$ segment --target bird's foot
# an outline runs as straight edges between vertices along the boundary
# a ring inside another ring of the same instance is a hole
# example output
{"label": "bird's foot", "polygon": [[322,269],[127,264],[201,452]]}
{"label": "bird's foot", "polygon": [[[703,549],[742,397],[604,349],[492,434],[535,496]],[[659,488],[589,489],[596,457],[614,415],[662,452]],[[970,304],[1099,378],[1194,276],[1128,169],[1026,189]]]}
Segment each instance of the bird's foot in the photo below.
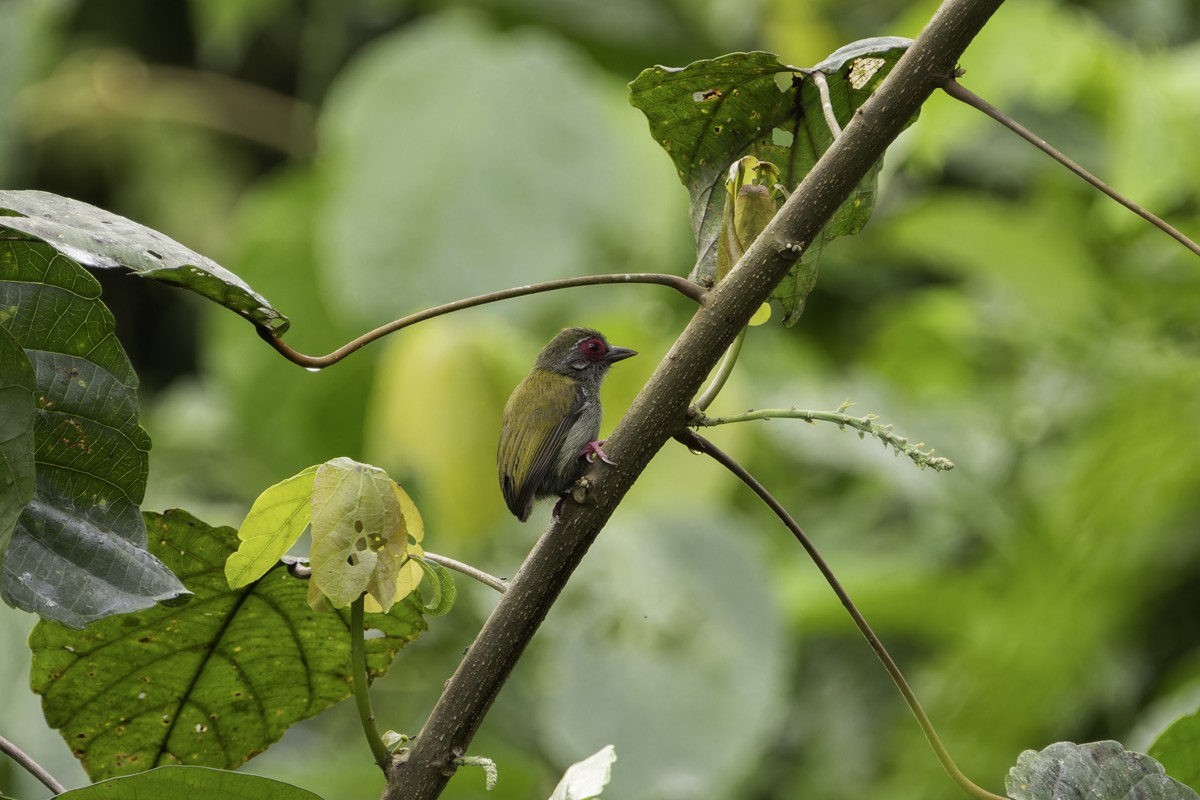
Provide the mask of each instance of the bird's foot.
{"label": "bird's foot", "polygon": [[595,463],[598,459],[609,465],[615,465],[614,461],[607,457],[602,448],[602,444],[608,440],[600,440],[590,442],[581,449],[577,457],[586,459],[589,463]]}

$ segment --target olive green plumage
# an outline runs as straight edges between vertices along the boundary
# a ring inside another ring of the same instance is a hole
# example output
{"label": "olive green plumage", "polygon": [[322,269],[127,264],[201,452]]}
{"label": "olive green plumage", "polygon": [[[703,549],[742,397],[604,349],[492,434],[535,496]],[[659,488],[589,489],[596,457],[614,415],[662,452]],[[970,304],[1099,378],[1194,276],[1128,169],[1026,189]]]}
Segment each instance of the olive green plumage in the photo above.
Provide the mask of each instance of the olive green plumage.
{"label": "olive green plumage", "polygon": [[632,349],[610,346],[602,334],[592,329],[576,327],[562,330],[539,353],[532,370],[514,390],[504,409],[497,459],[500,484],[508,509],[522,521],[527,521],[536,500],[561,495],[579,478],[585,466],[582,456],[591,451],[603,456],[596,442],[601,422],[600,385],[610,365],[636,354]]}

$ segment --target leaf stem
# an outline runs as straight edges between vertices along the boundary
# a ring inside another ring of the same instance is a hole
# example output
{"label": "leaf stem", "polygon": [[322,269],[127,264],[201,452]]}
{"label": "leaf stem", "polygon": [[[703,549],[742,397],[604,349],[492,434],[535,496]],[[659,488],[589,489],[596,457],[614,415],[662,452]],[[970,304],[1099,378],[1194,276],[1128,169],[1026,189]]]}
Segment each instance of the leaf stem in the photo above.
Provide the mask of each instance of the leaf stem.
{"label": "leaf stem", "polygon": [[508,590],[508,581],[492,575],[466,563],[458,561],[452,558],[425,551],[422,556],[427,560],[461,573],[489,587],[502,594]]}
{"label": "leaf stem", "polygon": [[827,81],[824,72],[818,69],[805,72],[806,76],[812,79],[818,90],[825,119],[832,135],[835,139],[841,135],[842,129],[834,113]]}
{"label": "leaf stem", "polygon": [[32,758],[12,742],[0,735],[0,750],[37,779],[56,795],[64,793],[67,789]]}
{"label": "leaf stem", "polygon": [[748,328],[743,328],[723,356],[711,382],[695,403],[695,407],[701,412],[705,411],[716,398],[724,386],[731,374],[739,356]]}
{"label": "leaf stem", "polygon": [[709,417],[702,414],[691,420],[689,424],[701,427],[708,427],[732,423],[779,418],[800,419],[810,423],[821,421],[834,423],[842,429],[850,427],[858,431],[861,439],[868,434],[884,443],[885,447],[891,446],[896,454],[906,456],[922,469],[928,467],[937,471],[950,471],[955,465],[950,459],[935,455],[933,448],[927,452],[921,449],[924,443],[912,444],[909,439],[894,432],[893,425],[876,423],[877,415],[871,413],[858,418],[841,412],[831,412],[797,409],[793,407],[789,409],[757,409],[738,414],[716,417]]}
{"label": "leaf stem", "polygon": [[353,684],[356,705],[364,732],[376,763],[386,774],[391,760],[391,756],[380,735],[372,709],[367,684],[368,677],[365,648],[365,626],[364,595],[360,595],[351,605],[350,631]]}
{"label": "leaf stem", "polygon": [[759,497],[780,519],[806,551],[887,671],[912,712],[940,763],[957,785],[977,800],[1008,800],[982,788],[974,783],[961,772],[944,746],[929,718],[903,674],[884,646],[805,532],[787,511],[760,482],[736,461],[709,441],[693,431],[685,430],[675,434],[675,438],[691,450],[708,455],[735,475]]}
{"label": "leaf stem", "polygon": [[1118,203],[1149,222],[1180,243],[1195,254],[1200,255],[1200,245],[1161,218],[1121,194],[1060,151],[1010,117],[998,108],[963,86],[952,76],[940,86],[949,96],[978,110],[1001,124],[1045,153],[1082,179]]}
{"label": "leaf stem", "polygon": [[698,303],[702,302],[706,293],[704,288],[680,276],[655,273],[620,273],[615,274],[580,276],[515,287],[459,300],[420,311],[371,330],[325,356],[309,356],[294,350],[272,331],[262,326],[257,327],[258,335],[290,361],[311,370],[316,370],[332,365],[366,345],[393,332],[420,322],[453,312],[508,299],[562,289],[583,286],[638,283],[663,285],[672,288]]}

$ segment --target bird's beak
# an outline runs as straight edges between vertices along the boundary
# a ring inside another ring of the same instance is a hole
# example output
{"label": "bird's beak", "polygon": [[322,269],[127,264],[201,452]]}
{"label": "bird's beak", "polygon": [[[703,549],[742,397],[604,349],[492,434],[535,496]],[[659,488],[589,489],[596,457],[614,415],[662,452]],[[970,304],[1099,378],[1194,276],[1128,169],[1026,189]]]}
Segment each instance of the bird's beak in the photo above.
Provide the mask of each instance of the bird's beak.
{"label": "bird's beak", "polygon": [[604,360],[610,364],[637,355],[637,351],[622,347],[610,346]]}

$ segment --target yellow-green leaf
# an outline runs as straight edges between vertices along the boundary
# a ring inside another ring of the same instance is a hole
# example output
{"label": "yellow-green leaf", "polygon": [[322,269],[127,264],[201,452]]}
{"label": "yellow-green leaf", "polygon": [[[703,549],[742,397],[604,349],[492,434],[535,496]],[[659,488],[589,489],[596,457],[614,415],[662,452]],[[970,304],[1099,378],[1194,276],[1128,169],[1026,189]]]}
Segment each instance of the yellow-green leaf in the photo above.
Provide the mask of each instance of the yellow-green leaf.
{"label": "yellow-green leaf", "polygon": [[382,469],[344,458],[338,458],[320,466],[317,471],[312,494],[312,548],[310,556],[313,583],[335,608],[345,607],[365,592],[372,596],[383,610],[389,609],[396,598],[398,578],[407,556],[409,531],[395,484]]}
{"label": "yellow-green leaf", "polygon": [[247,585],[265,574],[294,544],[310,521],[310,500],[313,490],[313,480],[318,468],[313,466],[267,489],[257,498],[238,532],[239,549],[226,560],[225,573],[231,589],[236,589]]}
{"label": "yellow-green leaf", "polygon": [[721,280],[736,263],[774,216],[779,206],[781,173],[774,164],[746,155],[732,164],[725,182],[727,198],[724,208],[717,258],[717,279]]}

